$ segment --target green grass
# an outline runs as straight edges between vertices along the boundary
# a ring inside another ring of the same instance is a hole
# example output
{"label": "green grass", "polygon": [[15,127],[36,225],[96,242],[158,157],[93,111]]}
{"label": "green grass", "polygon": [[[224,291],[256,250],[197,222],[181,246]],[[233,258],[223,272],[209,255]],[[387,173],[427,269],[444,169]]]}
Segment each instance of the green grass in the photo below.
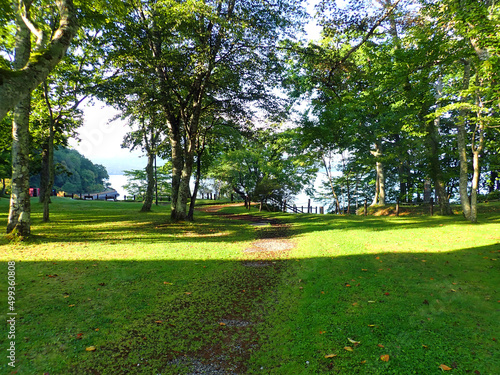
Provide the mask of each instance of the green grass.
{"label": "green grass", "polygon": [[[7,281],[6,261],[16,260],[16,310],[19,314],[16,326],[16,369],[19,374],[176,374],[186,372],[185,358],[197,358],[204,362],[223,357],[228,369],[241,373],[282,374],[438,374],[441,364],[451,367],[450,374],[500,374],[499,328],[500,314],[500,204],[483,205],[478,225],[470,225],[460,217],[375,217],[260,213],[289,223],[295,249],[272,260],[272,266],[259,268],[245,267],[244,262],[256,256],[244,252],[262,229],[253,227],[249,223],[197,212],[195,223],[169,223],[169,206],[155,207],[153,213],[139,214],[140,203],[75,201],[58,197],[52,205],[51,223],[41,223],[41,206],[33,202],[33,237],[28,243],[10,244],[5,236],[0,241],[0,261]],[[0,315],[7,320],[6,282],[0,282]],[[0,199],[0,227],[6,227],[8,201]],[[250,326],[239,328],[219,324],[230,319],[251,322]],[[12,373],[3,356],[0,362],[0,373]],[[245,214],[245,209],[230,207],[223,212]],[[7,348],[6,333],[0,336],[0,348]],[[379,358],[389,354],[388,363]],[[97,348],[92,352],[85,351],[90,346]]]}

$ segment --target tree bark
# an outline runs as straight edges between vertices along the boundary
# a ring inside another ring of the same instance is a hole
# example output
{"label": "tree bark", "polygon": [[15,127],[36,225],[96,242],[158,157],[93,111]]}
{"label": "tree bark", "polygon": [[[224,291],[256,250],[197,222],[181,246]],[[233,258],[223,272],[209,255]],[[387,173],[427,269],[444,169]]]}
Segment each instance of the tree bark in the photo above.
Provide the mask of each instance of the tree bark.
{"label": "tree bark", "polygon": [[[50,220],[49,213],[49,205],[51,202],[51,194],[54,182],[54,174],[55,176],[53,159],[54,157],[54,130],[53,123],[51,120],[49,127],[49,136],[47,142],[46,158],[45,162],[42,160],[42,175],[46,174],[45,175],[46,183],[42,193],[42,177],[41,180],[40,199],[43,204],[43,222],[47,222]],[[44,159],[43,154],[42,159]]]}
{"label": "tree bark", "polygon": [[150,149],[148,152],[148,159],[146,169],[147,181],[147,185],[146,192],[143,204],[140,211],[143,212],[150,212],[151,210],[154,195],[155,183],[154,162],[155,158],[155,154]]}
{"label": "tree bark", "polygon": [[385,200],[386,196],[385,191],[385,174],[383,162],[380,160],[383,154],[381,144],[377,141],[374,146],[375,146],[375,150],[370,152],[373,154],[376,159],[376,191],[374,200],[372,205],[385,205]]}
{"label": "tree bark", "polygon": [[[436,193],[437,203],[439,206],[439,211],[441,215],[452,215],[453,213],[451,208],[443,181],[443,176],[439,157],[440,151],[439,131],[440,123],[440,118],[436,117],[435,121],[427,121],[427,142],[429,146],[429,150],[428,152],[431,177],[433,181]],[[437,94],[436,98],[438,102],[441,97],[442,83],[439,81],[436,88]],[[437,103],[437,108],[440,108],[440,102]]]}
{"label": "tree bark", "polygon": [[[468,169],[467,152],[466,141],[467,135],[465,118],[468,110],[461,110],[460,113],[461,118],[457,125],[457,142],[460,165],[459,190],[462,209],[465,217],[470,221],[471,215],[471,207],[468,194]],[[464,69],[463,90],[465,90],[469,87],[469,83],[471,71],[470,60],[464,60]],[[465,95],[460,99],[463,103],[465,100]]]}
{"label": "tree bark", "polygon": [[172,166],[172,183],[171,187],[172,191],[171,202],[171,220],[177,220],[177,203],[179,196],[179,191],[182,171],[184,162],[183,161],[182,148],[180,138],[180,130],[178,125],[172,124],[170,127],[170,142],[171,146]]}
{"label": "tree bark", "polygon": [[13,112],[13,132],[12,155],[12,188],[7,229],[7,233],[14,233],[21,237],[30,235],[30,205],[29,182],[29,119],[31,96],[24,98],[15,108]]}
{"label": "tree bark", "polygon": [[[21,100],[15,101],[12,124],[12,133],[13,137],[12,146],[12,188],[8,221],[7,228],[7,233],[14,233],[22,237],[26,236],[30,234],[30,205],[29,182],[29,121],[31,98],[31,90],[21,95],[16,93],[18,98],[21,97]],[[28,63],[31,53],[31,34],[29,29],[21,16],[22,7],[20,1],[14,1],[13,5],[16,16],[15,58],[13,64],[14,70],[20,70]],[[0,75],[0,106],[1,108],[4,104],[1,94],[4,84]],[[26,17],[29,17],[29,8],[30,2],[26,6]],[[2,118],[1,112],[0,108],[0,118]]]}
{"label": "tree bark", "polygon": [[197,193],[199,188],[201,177],[201,156],[203,151],[199,152],[198,153],[196,163],[195,182],[193,191],[191,197],[190,205],[188,214],[187,219],[191,221],[194,220],[194,210],[196,199]]}
{"label": "tree bark", "polygon": [[327,158],[323,157],[323,162],[325,169],[329,182],[333,197],[334,197],[336,208],[337,213],[340,213],[340,205],[337,194],[336,193],[334,188],[333,181],[330,171],[330,170],[327,164],[326,159]]}
{"label": "tree bark", "polygon": [[[31,59],[20,66],[16,64],[13,71],[4,68],[0,68],[0,120],[4,118],[8,112],[14,108],[24,98],[30,95],[33,90],[45,79],[53,68],[57,65],[64,55],[71,42],[78,28],[75,9],[73,4],[73,0],[56,0],[56,4],[58,8],[60,17],[59,25],[50,43],[43,53],[31,57]],[[20,15],[22,11],[20,1],[15,1],[13,6],[15,14],[18,15],[18,28],[22,22],[24,28],[27,28]],[[31,47],[28,51],[28,58],[31,52]],[[28,4],[29,9],[30,1]]]}

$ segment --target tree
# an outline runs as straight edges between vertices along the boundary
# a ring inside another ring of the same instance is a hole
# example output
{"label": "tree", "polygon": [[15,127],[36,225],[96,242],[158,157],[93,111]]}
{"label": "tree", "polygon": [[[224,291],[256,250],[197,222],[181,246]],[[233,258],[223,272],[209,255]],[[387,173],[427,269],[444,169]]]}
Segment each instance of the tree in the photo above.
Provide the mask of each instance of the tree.
{"label": "tree", "polygon": [[146,76],[151,95],[150,99],[161,104],[166,120],[171,150],[172,168],[172,209],[171,216],[175,221],[188,218],[187,205],[191,197],[189,185],[194,166],[201,120],[204,109],[214,99],[230,100],[233,90],[246,91],[246,101],[264,107],[269,104],[262,99],[271,97],[268,87],[279,78],[278,44],[283,35],[290,35],[291,29],[299,24],[301,15],[297,0],[274,0],[267,2],[248,0],[227,0],[221,1],[199,0],[187,3],[174,1],[149,1],[138,3],[119,28],[110,31],[115,49],[112,55],[113,66],[120,70],[123,79],[133,82],[137,72],[141,70],[141,81]]}
{"label": "tree", "polygon": [[122,146],[130,148],[132,150],[139,147],[146,153],[147,159],[146,171],[147,183],[144,196],[143,205],[140,212],[147,212],[151,211],[155,187],[157,183],[155,176],[155,169],[156,157],[164,142],[163,137],[164,128],[162,115],[153,104],[146,106],[143,100],[137,100],[136,105],[128,104],[124,114],[129,116],[129,125],[132,126],[139,121],[138,129],[129,133],[125,138]]}
{"label": "tree", "polygon": [[[33,0],[13,0],[12,8],[6,15],[4,21],[14,22],[16,26],[15,59],[11,65],[4,57],[0,56],[0,119],[4,118],[9,111],[13,109],[37,87],[48,75],[63,57],[77,29],[76,11],[72,0],[58,0],[54,1],[58,14],[59,20],[57,28],[53,30],[50,25],[38,25],[33,16]],[[32,34],[36,39],[36,47],[32,48],[30,39]],[[48,16],[45,21],[51,22]],[[50,37],[46,33],[50,31]]]}
{"label": "tree", "polygon": [[247,202],[255,201],[265,203],[269,199],[280,202],[286,199],[290,199],[294,194],[298,194],[304,186],[310,184],[317,170],[313,163],[305,161],[300,153],[295,155],[292,145],[293,138],[292,134],[274,132],[270,130],[259,130],[248,136],[242,136],[232,148],[223,152],[220,159],[211,170],[210,176],[227,183],[231,186],[234,192]]}
{"label": "tree", "polygon": [[[128,183],[123,187],[129,195],[145,196],[148,188],[149,180],[145,169],[143,170],[128,170],[124,171],[124,175],[127,176]],[[169,196],[171,189],[170,183],[171,175],[171,163],[166,163],[162,166],[156,168],[155,174],[156,178],[155,181],[158,187],[158,196]]]}

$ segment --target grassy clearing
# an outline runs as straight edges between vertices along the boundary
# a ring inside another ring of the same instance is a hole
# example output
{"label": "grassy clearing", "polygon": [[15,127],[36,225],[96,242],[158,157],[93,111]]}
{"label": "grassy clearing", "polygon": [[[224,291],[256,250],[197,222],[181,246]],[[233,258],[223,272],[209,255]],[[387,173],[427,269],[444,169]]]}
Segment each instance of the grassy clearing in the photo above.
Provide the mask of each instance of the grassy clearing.
{"label": "grassy clearing", "polygon": [[[288,374],[429,374],[441,372],[440,364],[448,365],[452,374],[500,374],[499,328],[500,243],[500,205],[490,205],[480,217],[480,225],[469,225],[459,217],[342,217],[323,215],[260,214],[289,223],[295,248],[270,260],[268,267],[245,267],[245,261],[254,260],[257,255],[244,253],[261,230],[247,223],[199,212],[195,223],[172,224],[168,222],[168,207],[161,206],[148,214],[139,214],[140,203],[74,201],[60,198],[52,204],[53,223],[41,224],[40,206],[34,202],[33,240],[29,243],[9,244],[4,237],[0,243],[0,259],[5,270],[7,261],[16,259],[16,306],[19,316],[16,328],[17,369],[19,374],[86,374],[187,374],[192,359],[208,364],[215,358],[225,363],[226,370],[239,373]],[[0,199],[0,227],[6,227],[7,202]],[[7,312],[5,285],[2,281],[0,291],[2,320]],[[0,363],[1,373],[11,373],[5,358]],[[245,214],[246,210],[232,207],[222,211]],[[0,338],[1,348],[7,347],[4,333]],[[242,326],[230,325],[233,321],[250,323]],[[387,362],[380,360],[381,355],[390,355]],[[84,349],[94,346],[97,350],[89,352]]]}

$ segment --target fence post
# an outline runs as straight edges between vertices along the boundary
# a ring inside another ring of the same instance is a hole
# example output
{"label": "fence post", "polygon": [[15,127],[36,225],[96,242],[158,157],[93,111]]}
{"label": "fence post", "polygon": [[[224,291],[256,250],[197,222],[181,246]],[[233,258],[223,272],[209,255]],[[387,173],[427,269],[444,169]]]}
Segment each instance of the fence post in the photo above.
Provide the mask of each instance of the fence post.
{"label": "fence post", "polygon": [[364,216],[367,216],[367,200],[365,197],[364,208]]}
{"label": "fence post", "polygon": [[399,197],[396,202],[396,216],[399,216]]}
{"label": "fence post", "polygon": [[320,209],[320,214],[324,214],[324,206],[321,206]]}
{"label": "fence post", "polygon": [[433,209],[434,199],[432,198],[430,198],[430,216],[433,216]]}

